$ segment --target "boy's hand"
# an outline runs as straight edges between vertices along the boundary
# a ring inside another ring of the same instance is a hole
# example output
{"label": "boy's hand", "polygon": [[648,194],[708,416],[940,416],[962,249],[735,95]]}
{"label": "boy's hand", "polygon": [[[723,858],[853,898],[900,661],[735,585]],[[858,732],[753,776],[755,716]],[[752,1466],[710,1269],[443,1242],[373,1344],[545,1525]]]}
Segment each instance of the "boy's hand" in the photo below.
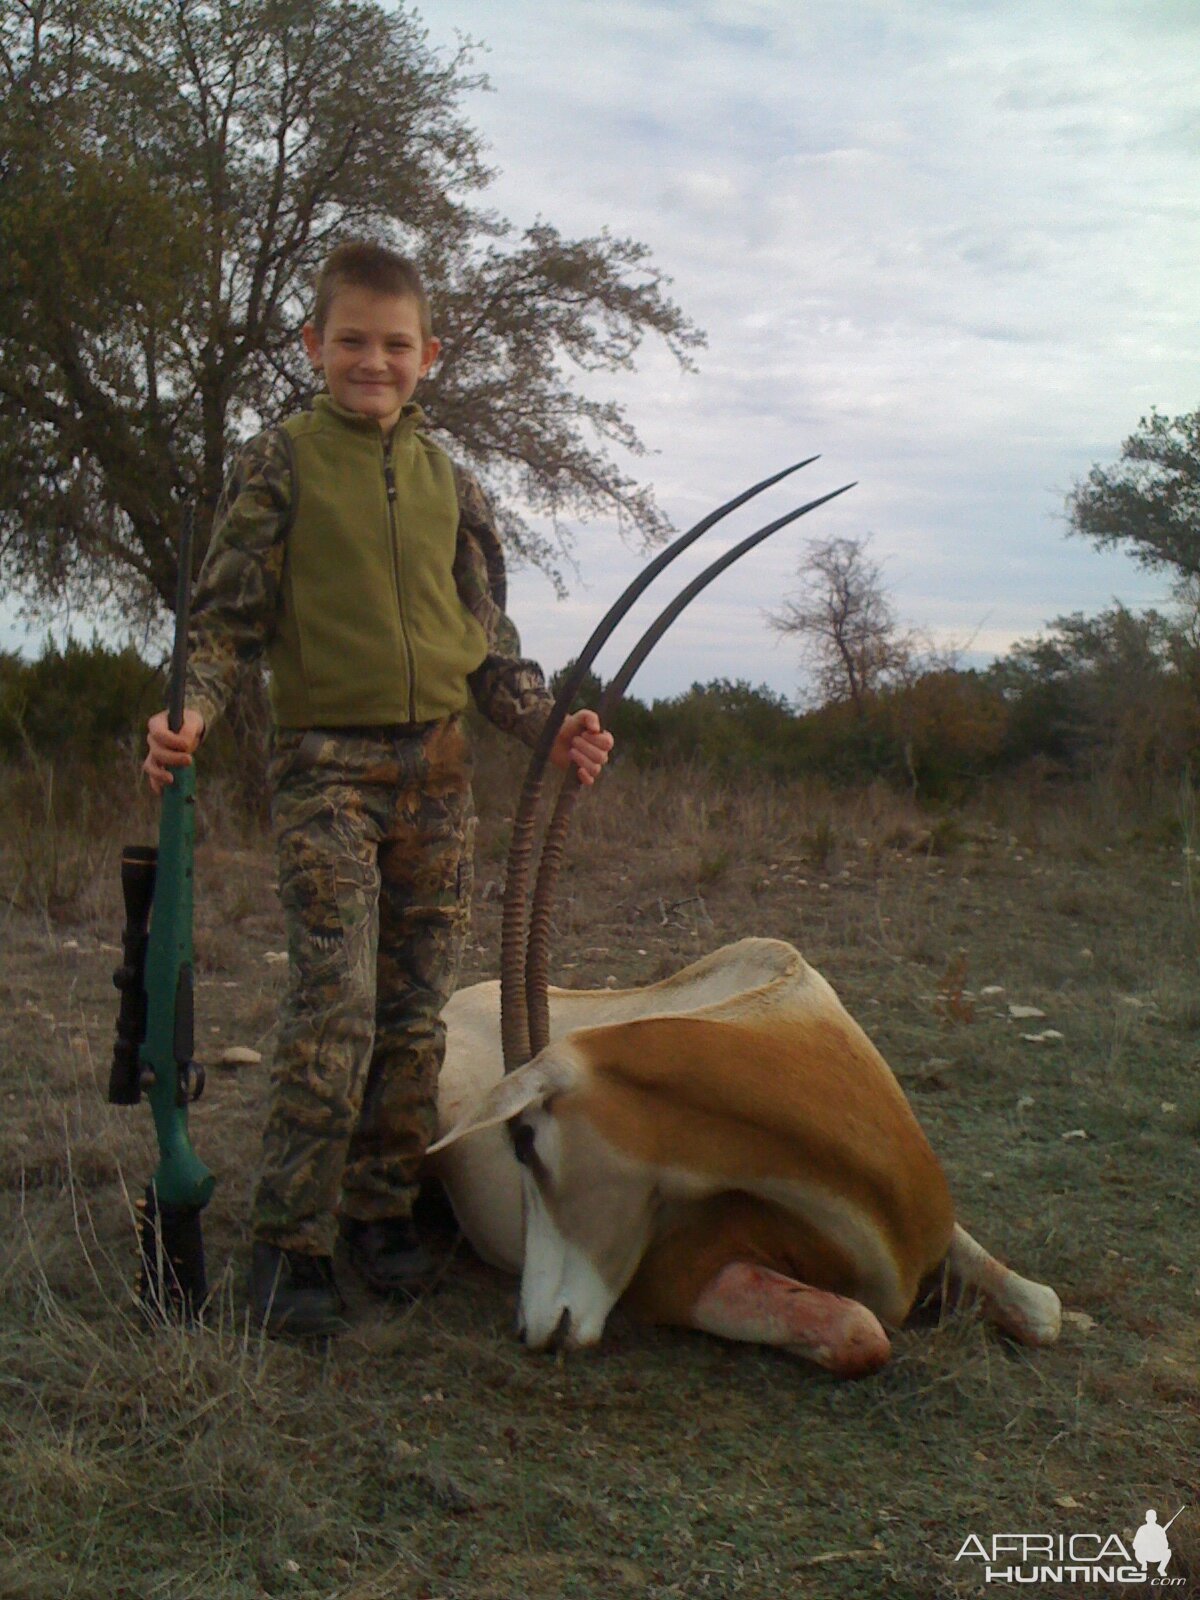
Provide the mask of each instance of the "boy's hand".
{"label": "boy's hand", "polygon": [[549,759],[559,769],[568,770],[573,763],[577,767],[579,782],[591,786],[606,763],[614,743],[612,734],[602,730],[599,718],[592,710],[582,710],[567,716],[551,748]]}
{"label": "boy's hand", "polygon": [[199,745],[205,729],[204,719],[196,710],[184,709],[181,729],[173,733],[168,726],[168,712],[159,712],[150,718],[147,732],[148,754],[142,765],[154,795],[161,795],[164,787],[173,782],[171,768],[191,765],[193,753]]}

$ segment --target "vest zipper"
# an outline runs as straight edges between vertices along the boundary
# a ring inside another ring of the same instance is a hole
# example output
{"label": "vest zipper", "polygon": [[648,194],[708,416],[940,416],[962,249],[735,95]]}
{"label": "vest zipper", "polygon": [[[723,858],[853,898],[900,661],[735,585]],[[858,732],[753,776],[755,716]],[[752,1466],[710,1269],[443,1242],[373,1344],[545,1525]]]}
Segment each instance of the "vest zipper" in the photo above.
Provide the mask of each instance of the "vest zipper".
{"label": "vest zipper", "polygon": [[390,437],[382,438],[383,465],[388,507],[391,558],[401,635],[403,641],[409,674],[409,722],[416,722],[415,676],[416,672],[415,655],[405,620],[399,556],[399,533],[396,511],[397,493],[393,468],[389,456]]}

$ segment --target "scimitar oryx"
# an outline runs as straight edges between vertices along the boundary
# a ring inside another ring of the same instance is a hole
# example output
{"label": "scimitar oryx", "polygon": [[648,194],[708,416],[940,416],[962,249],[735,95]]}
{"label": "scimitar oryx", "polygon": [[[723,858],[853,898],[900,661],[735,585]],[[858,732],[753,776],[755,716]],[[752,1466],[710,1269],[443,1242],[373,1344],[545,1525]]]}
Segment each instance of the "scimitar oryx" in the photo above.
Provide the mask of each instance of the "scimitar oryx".
{"label": "scimitar oryx", "polygon": [[[546,985],[550,900],[575,786],[567,780],[545,845],[526,938],[526,898],[533,827],[548,748],[595,653],[650,577],[714,520],[766,485],[759,485],[682,537],[622,597],[579,657],[534,755],[514,824],[507,885],[501,983],[481,983],[456,994],[446,1009],[447,1049],[439,1091],[440,1140],[430,1149],[429,1169],[443,1181],[463,1231],[483,1259],[520,1276],[519,1330],[530,1348],[595,1345],[617,1301],[636,1318],[779,1347],[847,1378],[873,1372],[889,1359],[889,1330],[901,1327],[924,1290],[938,1284],[977,1295],[987,1317],[1030,1346],[1052,1343],[1060,1332],[1060,1302],[1053,1289],[1022,1278],[991,1257],[958,1225],[945,1175],[892,1071],[825,980],[788,943],[752,937],[716,951],[662,982],[631,990],[566,991]],[[611,683],[601,708],[605,720],[652,643],[701,587],[752,545],[823,499],[760,530],[704,572],[659,619]]]}

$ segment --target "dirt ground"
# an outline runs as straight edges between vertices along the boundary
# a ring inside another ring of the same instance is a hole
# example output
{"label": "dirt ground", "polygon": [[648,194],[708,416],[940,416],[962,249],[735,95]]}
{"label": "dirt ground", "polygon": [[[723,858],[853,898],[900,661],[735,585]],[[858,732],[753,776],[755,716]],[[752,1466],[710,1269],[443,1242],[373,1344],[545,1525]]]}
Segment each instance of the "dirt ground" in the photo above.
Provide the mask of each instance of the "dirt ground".
{"label": "dirt ground", "polygon": [[[691,774],[616,772],[580,817],[556,915],[555,980],[574,987],[651,981],[748,932],[790,939],[830,981],[891,1062],[945,1166],[966,1227],[1021,1272],[1056,1286],[1069,1312],[1060,1344],[1036,1353],[1006,1343],[968,1311],[898,1334],[891,1365],[864,1383],[842,1384],[774,1352],[629,1323],[617,1310],[600,1351],[563,1359],[526,1355],[512,1336],[514,1285],[477,1261],[441,1216],[427,1221],[442,1264],[438,1286],[409,1308],[380,1308],[355,1292],[353,1332],[323,1348],[265,1341],[245,1328],[246,1218],[283,964],[269,848],[209,800],[197,862],[198,1053],[210,1063],[233,1044],[263,1053],[261,1065],[210,1071],[191,1131],[219,1183],[204,1224],[218,1307],[205,1330],[146,1334],[132,1305],[134,1234],[129,1201],[154,1167],[148,1110],[106,1105],[120,921],[116,866],[121,838],[153,837],[144,800],[117,823],[9,828],[0,855],[0,1482],[0,1595],[18,1597],[319,1597],[323,1600],[584,1596],[937,1597],[1006,1592],[963,1545],[1005,1533],[1133,1537],[1149,1506],[1171,1527],[1173,1593],[1200,1587],[1200,1286],[1198,889],[1187,821],[1138,822],[1109,794],[1007,794],[933,816],[881,790],[840,797],[814,787],[737,793]],[[482,764],[475,919],[463,983],[495,975],[513,762]]]}

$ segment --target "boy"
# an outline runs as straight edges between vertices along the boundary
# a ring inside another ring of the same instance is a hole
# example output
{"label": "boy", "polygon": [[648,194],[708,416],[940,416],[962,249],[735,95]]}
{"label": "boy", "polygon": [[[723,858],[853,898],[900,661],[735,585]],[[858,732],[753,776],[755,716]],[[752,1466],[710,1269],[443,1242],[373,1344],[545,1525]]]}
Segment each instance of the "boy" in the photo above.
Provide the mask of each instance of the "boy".
{"label": "boy", "polygon": [[[418,1168],[435,1128],[437,1078],[445,1043],[440,1013],[454,986],[470,902],[473,821],[469,755],[460,716],[470,692],[489,719],[533,746],[551,706],[539,667],[519,657],[519,641],[503,610],[502,557],[488,506],[478,486],[423,434],[413,394],[438,355],[423,287],[411,262],[378,244],[359,242],[335,249],[319,274],[313,319],[302,330],[307,353],[328,387],[313,408],[256,437],[243,450],[222,500],[194,600],[184,726],[172,735],[164,712],[150,719],[145,771],[156,794],[191,756],[229,698],[239,664],[266,652],[275,725],[268,778],[290,957],[259,1179],[253,1205],[252,1314],[269,1332],[322,1333],[338,1327],[344,1307],[331,1269],[337,1215],[350,1257],[373,1292],[402,1295],[419,1285],[431,1265],[410,1221]],[[567,718],[550,759],[592,783],[613,743],[592,711]]]}

